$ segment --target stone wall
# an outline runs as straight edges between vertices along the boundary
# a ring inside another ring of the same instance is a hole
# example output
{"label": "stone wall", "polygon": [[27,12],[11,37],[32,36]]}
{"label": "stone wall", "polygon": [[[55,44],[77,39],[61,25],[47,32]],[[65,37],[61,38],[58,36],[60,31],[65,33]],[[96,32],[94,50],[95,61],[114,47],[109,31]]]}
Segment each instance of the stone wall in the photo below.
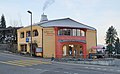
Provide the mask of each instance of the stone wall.
{"label": "stone wall", "polygon": [[0,44],[0,50],[4,50],[14,52],[16,52],[17,48],[17,44]]}

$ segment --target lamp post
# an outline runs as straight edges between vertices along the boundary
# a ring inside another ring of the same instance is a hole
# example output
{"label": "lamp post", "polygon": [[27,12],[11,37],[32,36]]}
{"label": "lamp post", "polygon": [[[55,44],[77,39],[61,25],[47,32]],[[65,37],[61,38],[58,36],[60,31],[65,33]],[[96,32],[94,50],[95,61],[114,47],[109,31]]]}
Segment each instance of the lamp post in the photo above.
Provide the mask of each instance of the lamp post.
{"label": "lamp post", "polygon": [[31,15],[31,43],[30,52],[31,57],[32,55],[32,12],[28,10],[27,12]]}

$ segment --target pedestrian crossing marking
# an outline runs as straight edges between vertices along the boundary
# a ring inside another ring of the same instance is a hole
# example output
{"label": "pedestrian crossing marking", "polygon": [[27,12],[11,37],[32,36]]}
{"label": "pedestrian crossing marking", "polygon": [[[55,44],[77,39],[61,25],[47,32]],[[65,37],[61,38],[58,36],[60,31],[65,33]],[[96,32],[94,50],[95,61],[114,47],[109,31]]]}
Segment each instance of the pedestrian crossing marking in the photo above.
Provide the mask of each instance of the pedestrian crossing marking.
{"label": "pedestrian crossing marking", "polygon": [[25,67],[24,65],[16,64],[7,62],[1,61],[0,62],[0,63],[12,65],[18,66]]}
{"label": "pedestrian crossing marking", "polygon": [[45,62],[38,60],[13,60],[11,61],[0,61],[0,63],[2,63],[12,65],[19,66],[23,67],[36,65],[43,64],[51,64],[51,62]]}

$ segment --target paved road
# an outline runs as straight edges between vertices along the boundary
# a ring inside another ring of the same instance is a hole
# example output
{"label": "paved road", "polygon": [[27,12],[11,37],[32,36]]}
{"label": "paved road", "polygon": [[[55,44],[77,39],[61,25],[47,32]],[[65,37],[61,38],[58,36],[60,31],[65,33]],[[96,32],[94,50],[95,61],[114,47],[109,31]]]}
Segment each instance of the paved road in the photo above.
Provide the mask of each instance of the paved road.
{"label": "paved road", "polygon": [[57,62],[52,62],[48,59],[35,58],[25,57],[22,56],[9,54],[3,53],[0,52],[0,74],[120,74],[120,68],[117,67],[105,66],[90,65],[76,64],[65,63]]}

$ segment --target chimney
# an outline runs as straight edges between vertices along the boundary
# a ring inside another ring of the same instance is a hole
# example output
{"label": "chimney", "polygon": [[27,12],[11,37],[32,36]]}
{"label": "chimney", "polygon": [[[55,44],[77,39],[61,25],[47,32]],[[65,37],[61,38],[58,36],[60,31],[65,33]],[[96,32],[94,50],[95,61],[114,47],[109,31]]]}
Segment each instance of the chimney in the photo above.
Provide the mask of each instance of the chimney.
{"label": "chimney", "polygon": [[40,22],[48,21],[47,15],[44,15],[44,12],[41,16],[41,18]]}

